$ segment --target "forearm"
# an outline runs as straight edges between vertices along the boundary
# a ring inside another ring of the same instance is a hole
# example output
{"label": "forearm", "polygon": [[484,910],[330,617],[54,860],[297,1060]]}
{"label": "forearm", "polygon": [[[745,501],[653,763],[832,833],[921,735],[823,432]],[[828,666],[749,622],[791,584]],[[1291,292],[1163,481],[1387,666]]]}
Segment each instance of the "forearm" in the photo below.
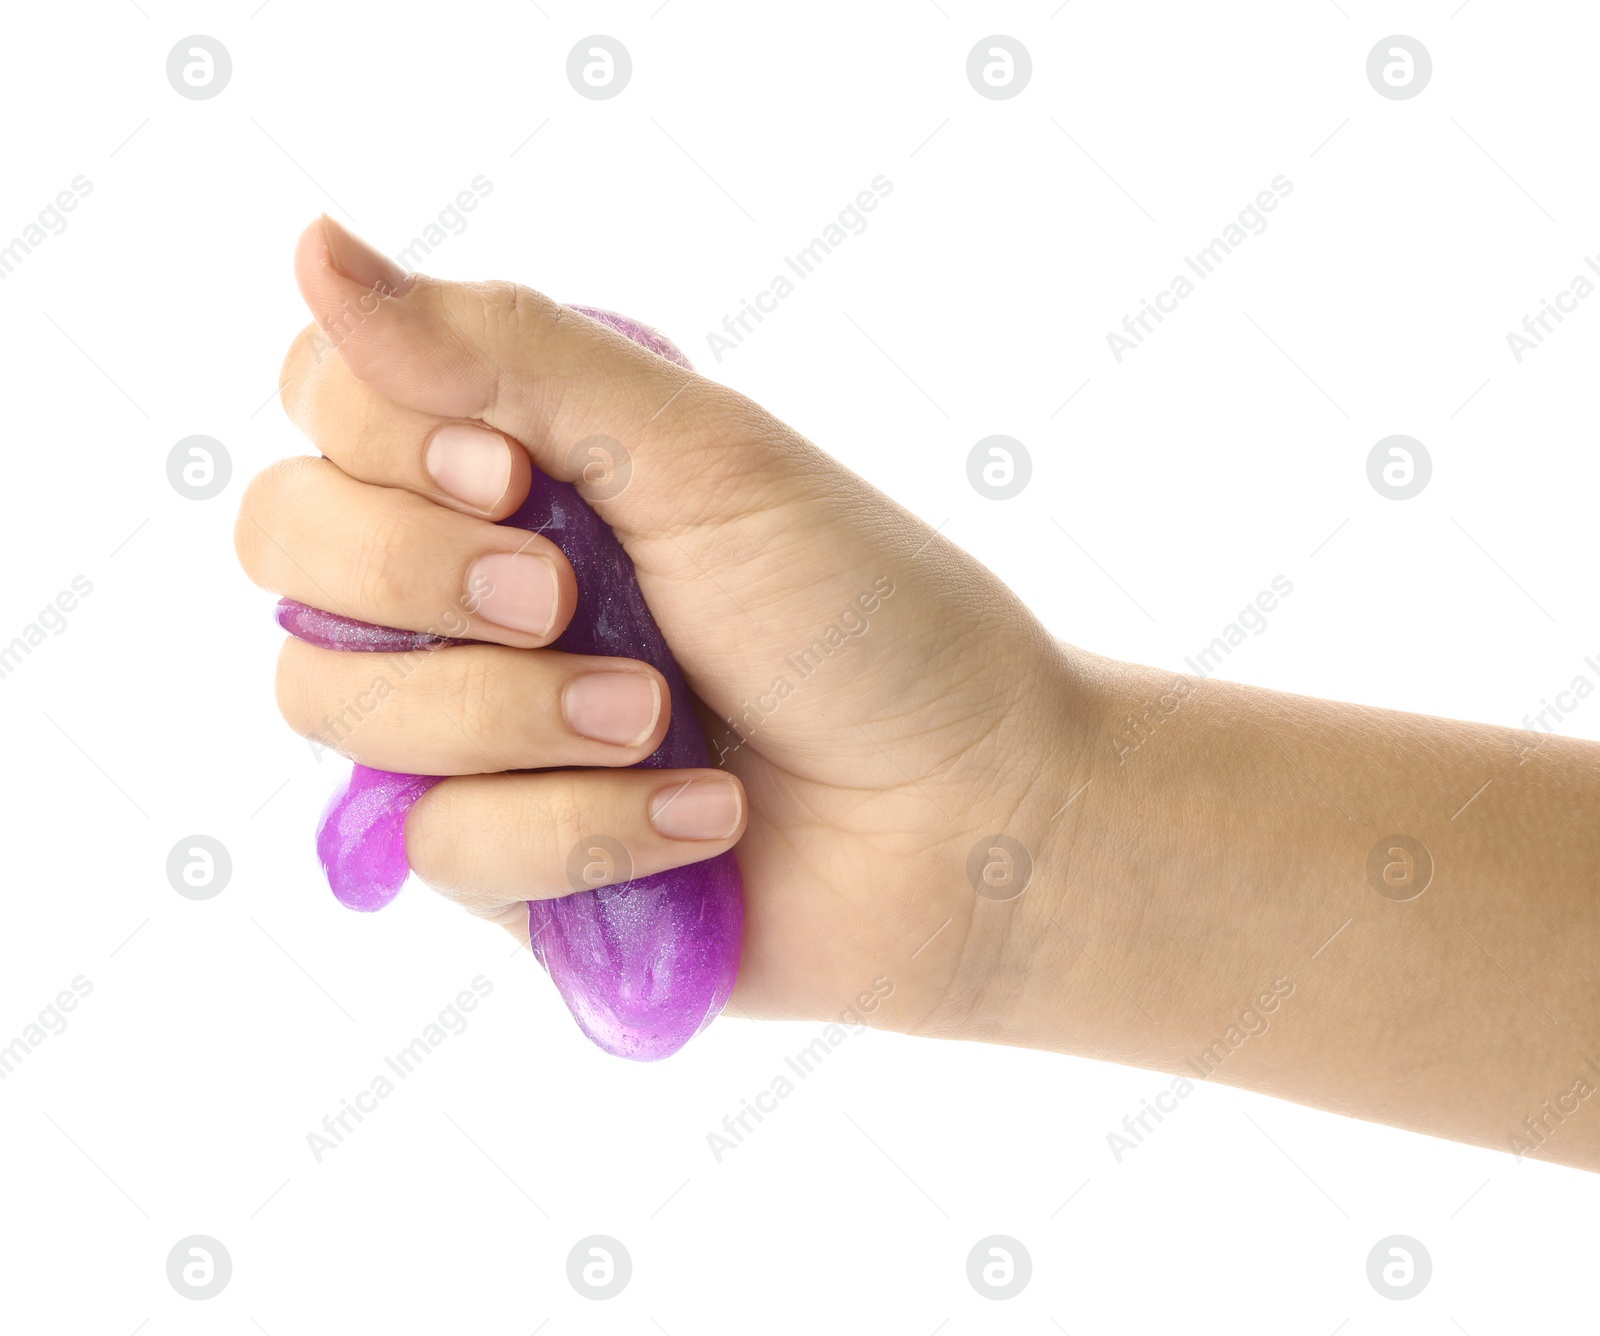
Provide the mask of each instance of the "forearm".
{"label": "forearm", "polygon": [[1036,891],[1017,902],[1011,942],[1025,945],[1027,969],[998,980],[996,1022],[989,1036],[1210,1079],[1421,1131],[1600,1170],[1600,1065],[1595,874],[1600,862],[1600,746],[1566,739],[1310,699],[1088,659],[1080,693],[1092,703],[1079,745],[1089,758],[1072,766],[1050,808],[1079,795],[1047,823]]}

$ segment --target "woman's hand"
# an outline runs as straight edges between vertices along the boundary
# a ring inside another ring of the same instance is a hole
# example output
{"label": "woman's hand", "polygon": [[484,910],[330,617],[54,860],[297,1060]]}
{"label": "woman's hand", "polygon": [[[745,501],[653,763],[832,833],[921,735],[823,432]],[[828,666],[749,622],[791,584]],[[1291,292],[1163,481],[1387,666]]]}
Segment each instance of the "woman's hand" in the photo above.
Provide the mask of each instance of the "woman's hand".
{"label": "woman's hand", "polygon": [[[278,704],[296,730],[362,763],[386,770],[452,776],[420,800],[406,824],[409,861],[424,881],[526,940],[526,900],[570,893],[569,854],[600,835],[622,843],[637,874],[701,860],[736,844],[748,895],[744,957],[733,1006],[751,1014],[823,1018],[853,1009],[892,1029],[982,1034],[1020,971],[1017,882],[1071,826],[1055,817],[1070,794],[1082,730],[1068,658],[992,574],[756,405],[526,288],[411,277],[326,218],[302,234],[295,273],[316,322],[294,341],[280,377],[286,410],[323,456],[287,458],[255,478],[244,500],[235,540],[245,571],[264,588],[361,621],[480,640],[404,660],[285,642],[278,673]],[[549,540],[493,523],[515,511],[528,487],[530,460],[549,475],[575,482],[630,552],[643,591],[698,701],[718,768],[695,772],[626,770],[660,743],[671,704],[658,675],[644,664],[550,651],[585,591]]]}

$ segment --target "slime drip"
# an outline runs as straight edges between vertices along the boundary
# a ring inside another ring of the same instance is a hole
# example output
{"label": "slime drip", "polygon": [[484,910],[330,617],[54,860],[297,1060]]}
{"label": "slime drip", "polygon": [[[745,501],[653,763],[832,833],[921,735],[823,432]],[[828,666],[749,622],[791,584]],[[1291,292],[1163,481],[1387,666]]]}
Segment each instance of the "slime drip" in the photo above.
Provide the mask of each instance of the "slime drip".
{"label": "slime drip", "polygon": [[[653,1061],[676,1052],[719,1013],[731,993],[739,960],[743,914],[742,884],[732,851],[706,861],[611,886],[528,903],[530,942],[583,1032],[609,1054]],[[575,570],[580,595],[572,622],[552,647],[572,653],[634,657],[662,672],[673,698],[668,734],[640,768],[693,768],[708,765],[708,751],[684,680],[639,589],[631,561],[611,531],[568,483],[556,481],[535,468],[529,498],[503,523],[537,531],[560,547]],[[405,820],[414,803],[440,779],[375,770],[358,764],[333,798],[318,829],[317,850],[335,896],[350,908],[371,912],[391,902],[406,879]],[[467,642],[362,623],[285,599],[278,604],[278,623],[290,634],[321,647],[349,651],[406,653]],[[608,311],[571,307],[681,366],[690,366],[682,352],[656,331]]]}

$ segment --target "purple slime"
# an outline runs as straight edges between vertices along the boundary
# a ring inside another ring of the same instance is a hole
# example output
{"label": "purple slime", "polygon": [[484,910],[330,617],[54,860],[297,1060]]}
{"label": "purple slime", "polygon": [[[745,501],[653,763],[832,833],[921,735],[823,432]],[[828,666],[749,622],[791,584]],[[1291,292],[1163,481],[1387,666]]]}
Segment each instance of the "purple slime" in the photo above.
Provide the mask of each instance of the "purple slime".
{"label": "purple slime", "polygon": [[[739,962],[743,916],[742,882],[732,851],[696,864],[528,904],[530,941],[583,1032],[605,1052],[637,1060],[656,1060],[674,1053],[718,1015],[731,993]],[[580,600],[572,620],[553,648],[573,653],[630,657],[649,663],[664,676],[673,700],[668,732],[660,746],[639,768],[694,768],[708,765],[708,752],[685,681],[638,587],[632,562],[611,531],[570,484],[551,479],[535,467],[529,497],[506,524],[537,531],[562,548],[577,576]],[[346,785],[334,795],[318,829],[317,851],[336,898],[352,909],[373,911],[391,902],[406,879],[405,820],[415,802],[441,779],[384,772],[356,764]],[[285,631],[310,643],[337,650],[409,654],[467,642],[442,636],[375,626],[283,599],[276,614]],[[609,311],[571,307],[681,366],[690,366],[681,351],[656,331]]]}

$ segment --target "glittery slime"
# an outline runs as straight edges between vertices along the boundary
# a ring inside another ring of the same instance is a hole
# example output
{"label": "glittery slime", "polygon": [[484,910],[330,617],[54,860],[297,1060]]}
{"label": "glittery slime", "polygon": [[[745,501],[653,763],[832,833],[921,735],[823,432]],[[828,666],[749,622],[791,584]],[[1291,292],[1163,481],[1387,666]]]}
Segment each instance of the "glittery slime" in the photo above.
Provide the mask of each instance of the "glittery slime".
{"label": "glittery slime", "polygon": [[[692,865],[528,904],[530,942],[583,1032],[607,1053],[647,1062],[676,1052],[719,1013],[731,993],[739,960],[743,914],[742,882],[732,853]],[[638,587],[631,561],[611,531],[568,483],[556,481],[535,468],[529,498],[505,524],[537,531],[560,547],[574,568],[579,592],[577,612],[553,648],[577,654],[625,656],[647,662],[663,674],[672,695],[671,717],[666,738],[641,768],[690,768],[708,765],[707,748],[684,680]],[[375,911],[393,900],[409,873],[405,845],[406,815],[439,778],[391,773],[357,765],[323,816],[317,837],[318,853],[336,898],[354,910]],[[356,652],[405,653],[466,642],[371,625],[284,599],[278,606],[278,623],[292,635],[321,647]],[[572,307],[676,363],[690,366],[682,352],[656,331],[611,312]]]}

